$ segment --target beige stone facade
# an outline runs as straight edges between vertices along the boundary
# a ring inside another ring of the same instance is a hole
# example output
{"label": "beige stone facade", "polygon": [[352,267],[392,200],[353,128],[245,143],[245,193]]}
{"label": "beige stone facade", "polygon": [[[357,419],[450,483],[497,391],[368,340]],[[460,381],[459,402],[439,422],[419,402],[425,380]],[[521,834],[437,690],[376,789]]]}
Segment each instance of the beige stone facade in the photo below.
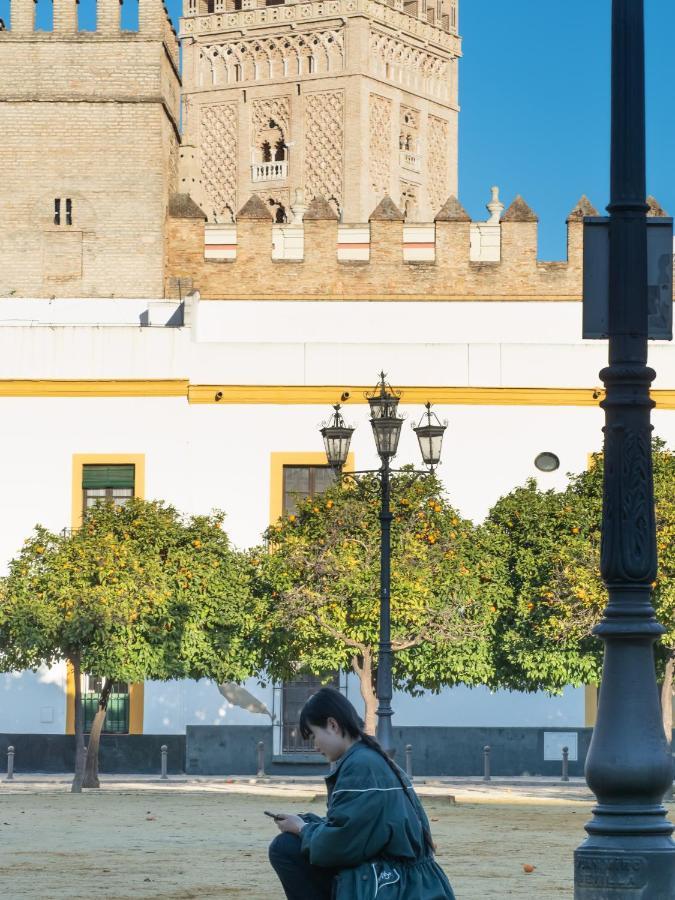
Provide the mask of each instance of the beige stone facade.
{"label": "beige stone facade", "polygon": [[345,223],[363,223],[383,196],[388,195],[402,208],[408,222],[431,221],[448,195],[457,192],[458,62],[461,54],[456,1],[396,0],[316,0],[271,4],[254,0],[186,0],[182,22],[184,99],[181,191],[188,194],[204,209],[210,221],[229,222],[253,193],[265,200],[277,222],[291,221],[293,203],[302,206],[318,196],[325,197]]}
{"label": "beige stone facade", "polygon": [[0,32],[0,168],[2,172],[0,232],[0,296],[119,296],[161,296],[166,253],[165,229],[169,194],[176,190],[179,137],[180,80],[178,73],[178,45],[161,0],[140,0],[138,32],[120,32],[120,0],[98,0],[96,32],[77,32],[76,0],[54,0],[54,31],[34,31],[34,0],[12,0],[10,28]]}

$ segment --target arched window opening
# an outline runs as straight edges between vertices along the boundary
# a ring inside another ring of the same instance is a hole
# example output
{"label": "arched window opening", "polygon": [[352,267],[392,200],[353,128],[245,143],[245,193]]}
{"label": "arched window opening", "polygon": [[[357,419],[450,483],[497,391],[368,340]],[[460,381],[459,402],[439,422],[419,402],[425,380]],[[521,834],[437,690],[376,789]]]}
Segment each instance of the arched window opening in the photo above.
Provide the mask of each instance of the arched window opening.
{"label": "arched window opening", "polygon": [[263,127],[257,131],[255,138],[254,148],[256,148],[253,161],[262,163],[281,162],[286,161],[286,138],[280,126],[274,119],[270,118]]}

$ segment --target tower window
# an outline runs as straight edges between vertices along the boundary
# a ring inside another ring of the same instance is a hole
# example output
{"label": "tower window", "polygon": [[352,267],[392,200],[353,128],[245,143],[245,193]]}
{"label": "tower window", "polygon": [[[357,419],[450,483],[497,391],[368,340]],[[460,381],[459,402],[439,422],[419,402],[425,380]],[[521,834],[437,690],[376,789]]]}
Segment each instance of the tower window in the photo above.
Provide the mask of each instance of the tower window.
{"label": "tower window", "polygon": [[59,226],[64,224],[69,226],[73,224],[72,212],[73,214],[72,198],[66,198],[65,201],[61,198],[54,198],[54,214],[53,221],[55,225]]}

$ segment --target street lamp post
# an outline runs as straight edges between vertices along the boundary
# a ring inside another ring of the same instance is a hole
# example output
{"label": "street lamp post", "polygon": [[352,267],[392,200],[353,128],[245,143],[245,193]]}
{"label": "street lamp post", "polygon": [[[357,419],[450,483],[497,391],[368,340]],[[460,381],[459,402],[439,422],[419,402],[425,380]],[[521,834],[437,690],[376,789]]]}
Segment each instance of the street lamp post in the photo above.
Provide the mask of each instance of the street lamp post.
{"label": "street lamp post", "polygon": [[[377,740],[389,756],[394,756],[392,721],[393,712],[391,704],[393,694],[390,591],[391,577],[391,527],[392,515],[390,506],[391,462],[397,452],[403,417],[398,415],[399,393],[391,390],[382,371],[377,387],[367,395],[371,416],[370,420],[381,465],[379,469],[350,474],[378,474],[380,482],[380,617],[376,693],[378,702],[377,715]],[[334,407],[333,418],[321,428],[328,462],[337,472],[341,471],[347,459],[353,430],[344,423],[339,404]],[[424,464],[432,471],[439,462],[443,435],[446,427],[431,412],[431,404],[426,404],[426,423],[421,422],[414,429],[418,438]]]}
{"label": "street lamp post", "polygon": [[586,764],[586,778],[598,801],[586,829],[588,837],[575,853],[575,900],[627,899],[662,900],[675,897],[675,848],[662,799],[672,780],[672,762],[662,724],[654,663],[654,643],[664,631],[651,604],[651,592],[657,569],[650,415],[653,405],[649,391],[655,372],[647,366],[648,314],[645,154],[644,32],[643,0],[612,0],[612,122],[610,232],[609,366],[600,373],[606,387],[604,441],[604,486],[601,569],[610,599],[595,633],[606,644],[597,720]]}

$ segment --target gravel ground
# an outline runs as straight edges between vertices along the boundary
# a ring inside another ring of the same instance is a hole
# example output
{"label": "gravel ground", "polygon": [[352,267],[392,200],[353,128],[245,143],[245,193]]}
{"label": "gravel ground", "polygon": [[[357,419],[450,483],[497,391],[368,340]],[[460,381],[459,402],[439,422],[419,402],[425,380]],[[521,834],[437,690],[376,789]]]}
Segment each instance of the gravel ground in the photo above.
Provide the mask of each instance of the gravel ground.
{"label": "gravel ground", "polygon": [[[262,810],[324,812],[324,797],[309,786],[222,785],[216,790],[204,785],[186,789],[145,785],[143,790],[129,790],[120,785],[72,796],[63,784],[35,790],[30,784],[3,785],[0,791],[0,895],[4,900],[78,898],[187,900],[191,898],[247,897],[251,900],[283,900],[283,893],[267,861],[267,845],[277,830]],[[543,900],[572,896],[572,852],[584,837],[583,824],[590,816],[590,805],[585,799],[568,799],[558,790],[454,788],[455,803],[445,792],[429,786],[420,788],[439,849],[438,856],[460,900],[513,897]],[[529,875],[522,866],[536,866]]]}

